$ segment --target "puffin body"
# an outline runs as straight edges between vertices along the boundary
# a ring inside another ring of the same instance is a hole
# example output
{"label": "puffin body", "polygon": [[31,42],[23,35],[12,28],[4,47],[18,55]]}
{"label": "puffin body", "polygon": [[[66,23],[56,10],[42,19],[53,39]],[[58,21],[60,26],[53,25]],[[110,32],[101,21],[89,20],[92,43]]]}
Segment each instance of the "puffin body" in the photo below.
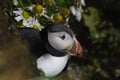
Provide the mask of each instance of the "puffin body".
{"label": "puffin body", "polygon": [[43,70],[45,74],[45,76],[50,77],[52,77],[58,75],[65,67],[68,61],[69,55],[66,55],[62,57],[59,57],[53,56],[48,53],[49,54],[44,55],[37,59],[37,68]]}
{"label": "puffin body", "polygon": [[21,38],[26,40],[29,44],[28,46],[29,46],[31,52],[36,59],[37,67],[39,69],[43,71],[46,77],[53,77],[59,74],[65,67],[68,61],[70,55],[71,56],[80,55],[81,57],[82,53],[82,48],[80,44],[75,37],[73,31],[69,28],[62,24],[55,24],[51,26],[42,30],[43,31],[39,31],[31,29],[25,29],[19,30],[19,31]]}

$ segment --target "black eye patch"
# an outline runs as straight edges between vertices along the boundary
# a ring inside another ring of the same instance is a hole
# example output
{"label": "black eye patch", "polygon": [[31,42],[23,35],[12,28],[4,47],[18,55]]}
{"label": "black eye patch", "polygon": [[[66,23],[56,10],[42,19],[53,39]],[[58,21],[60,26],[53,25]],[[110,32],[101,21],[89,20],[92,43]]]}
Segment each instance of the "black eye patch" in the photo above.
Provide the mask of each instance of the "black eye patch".
{"label": "black eye patch", "polygon": [[65,34],[59,37],[62,39],[63,41],[65,38]]}

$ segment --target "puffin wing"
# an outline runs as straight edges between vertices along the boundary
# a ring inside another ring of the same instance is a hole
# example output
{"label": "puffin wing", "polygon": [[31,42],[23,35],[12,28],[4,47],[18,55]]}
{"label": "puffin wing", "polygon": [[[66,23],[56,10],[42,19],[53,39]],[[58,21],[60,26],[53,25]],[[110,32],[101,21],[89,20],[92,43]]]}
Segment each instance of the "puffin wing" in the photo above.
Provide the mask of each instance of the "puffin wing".
{"label": "puffin wing", "polygon": [[28,47],[30,50],[30,51],[34,57],[35,56],[37,58],[44,54],[45,52],[43,51],[45,51],[44,47],[44,43],[42,39],[41,40],[40,31],[29,28],[24,28],[26,29],[20,29],[19,28],[18,33],[21,38],[21,39],[26,41],[28,45]]}
{"label": "puffin wing", "polygon": [[25,29],[19,29],[18,31],[19,35],[21,38],[22,39],[27,41],[28,43],[28,44],[32,45],[36,45],[34,44],[40,41],[41,41],[40,34],[41,33],[37,30],[31,29],[32,28],[27,28]]}

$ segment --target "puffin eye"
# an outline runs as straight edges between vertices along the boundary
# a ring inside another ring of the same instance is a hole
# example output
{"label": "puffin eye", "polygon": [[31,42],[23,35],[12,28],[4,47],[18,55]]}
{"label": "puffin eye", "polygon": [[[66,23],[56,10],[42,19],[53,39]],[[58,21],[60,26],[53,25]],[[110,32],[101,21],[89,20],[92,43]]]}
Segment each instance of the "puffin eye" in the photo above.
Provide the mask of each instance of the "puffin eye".
{"label": "puffin eye", "polygon": [[65,38],[65,34],[59,37],[62,39],[63,41]]}

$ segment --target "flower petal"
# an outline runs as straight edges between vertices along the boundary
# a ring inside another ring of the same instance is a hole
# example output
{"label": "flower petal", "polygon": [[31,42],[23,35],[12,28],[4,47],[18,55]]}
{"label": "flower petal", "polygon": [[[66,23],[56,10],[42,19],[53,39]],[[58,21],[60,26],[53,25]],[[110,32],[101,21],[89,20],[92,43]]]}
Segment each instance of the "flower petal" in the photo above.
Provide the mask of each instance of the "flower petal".
{"label": "flower petal", "polygon": [[23,21],[23,25],[27,27],[32,27],[33,25],[32,17],[30,17],[30,18],[26,20],[25,18]]}
{"label": "flower petal", "polygon": [[40,26],[40,22],[39,24],[38,19],[36,19],[34,23],[34,25]]}
{"label": "flower petal", "polygon": [[80,21],[81,19],[81,15],[80,8],[77,8],[75,11],[75,15],[77,20]]}
{"label": "flower petal", "polygon": [[13,12],[17,17],[17,15],[21,15],[22,12],[18,11],[13,11]]}
{"label": "flower petal", "polygon": [[84,6],[86,6],[85,1],[86,0],[79,0],[81,1],[81,5]]}
{"label": "flower petal", "polygon": [[14,18],[16,19],[15,20],[18,22],[24,18],[22,16],[18,16]]}
{"label": "flower petal", "polygon": [[39,27],[39,31],[40,31],[45,27],[41,25],[40,25]]}
{"label": "flower petal", "polygon": [[16,7],[18,4],[18,0],[13,0],[13,3]]}
{"label": "flower petal", "polygon": [[73,6],[71,6],[70,9],[73,15],[75,15],[75,7]]}
{"label": "flower petal", "polygon": [[45,27],[43,26],[39,23],[38,19],[37,19],[35,20],[34,21],[34,25],[37,25],[38,26],[40,31]]}
{"label": "flower petal", "polygon": [[30,5],[32,6],[28,6],[27,9],[31,11],[33,11],[33,8],[36,6],[34,5]]}
{"label": "flower petal", "polygon": [[24,11],[14,11],[12,12],[16,15],[14,16],[18,16],[22,15],[22,12]]}

